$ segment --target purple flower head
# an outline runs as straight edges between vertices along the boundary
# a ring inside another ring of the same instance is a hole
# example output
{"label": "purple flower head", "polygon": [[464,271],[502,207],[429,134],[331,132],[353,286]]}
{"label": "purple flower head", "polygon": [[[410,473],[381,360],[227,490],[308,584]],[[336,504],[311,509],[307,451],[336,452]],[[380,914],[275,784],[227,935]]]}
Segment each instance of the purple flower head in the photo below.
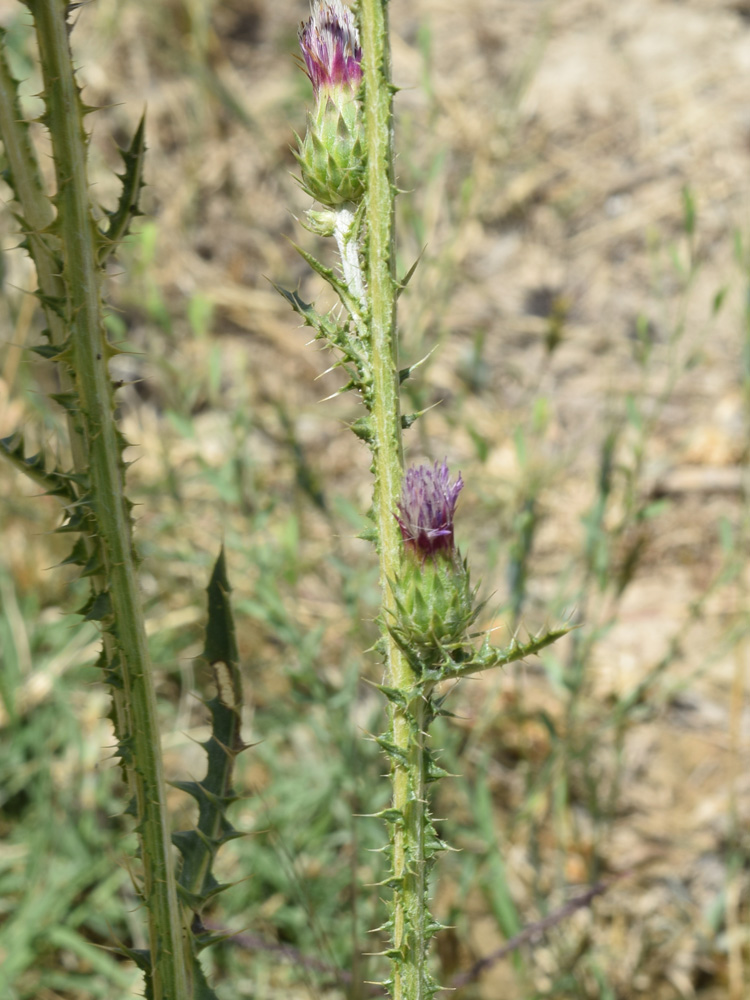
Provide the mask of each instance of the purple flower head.
{"label": "purple flower head", "polygon": [[409,468],[405,475],[397,517],[406,550],[420,557],[423,561],[429,556],[434,558],[438,553],[451,558],[454,550],[453,519],[459,492],[464,487],[460,472],[456,482],[451,483],[449,470],[445,461],[441,465],[436,461],[433,468],[423,465]]}
{"label": "purple flower head", "polygon": [[362,54],[358,31],[353,14],[340,0],[315,0],[310,19],[301,24],[298,34],[306,72],[312,83],[316,102],[321,94],[328,95],[335,91],[347,88],[355,94],[362,80],[361,58]]}

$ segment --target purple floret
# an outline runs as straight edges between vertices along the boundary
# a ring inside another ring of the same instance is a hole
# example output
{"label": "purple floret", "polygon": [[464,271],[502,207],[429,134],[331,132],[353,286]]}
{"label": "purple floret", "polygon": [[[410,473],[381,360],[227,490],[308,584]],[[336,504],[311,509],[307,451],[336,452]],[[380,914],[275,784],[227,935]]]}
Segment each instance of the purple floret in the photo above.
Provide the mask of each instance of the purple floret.
{"label": "purple floret", "polygon": [[362,79],[361,59],[362,55],[358,32],[352,12],[338,0],[318,0],[314,6],[310,19],[302,24],[299,31],[299,39],[306,71],[312,83],[316,101],[320,94],[343,88],[356,92]]}
{"label": "purple floret", "polygon": [[423,465],[408,469],[405,475],[397,517],[406,550],[418,555],[423,561],[429,556],[434,557],[439,554],[452,557],[454,549],[453,519],[458,496],[464,484],[460,474],[455,482],[451,483],[449,470],[445,461],[441,464],[436,461],[433,468]]}

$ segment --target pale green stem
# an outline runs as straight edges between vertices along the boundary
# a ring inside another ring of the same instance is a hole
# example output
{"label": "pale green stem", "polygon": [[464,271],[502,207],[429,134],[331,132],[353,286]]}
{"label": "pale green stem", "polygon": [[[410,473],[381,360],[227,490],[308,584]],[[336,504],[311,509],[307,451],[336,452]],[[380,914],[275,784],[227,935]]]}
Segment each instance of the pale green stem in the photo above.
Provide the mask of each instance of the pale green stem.
{"label": "pale green stem", "polygon": [[142,846],[145,898],[149,910],[154,1000],[186,1000],[188,984],[170,836],[152,669],[149,659],[131,537],[131,525],[124,494],[123,469],[113,413],[112,385],[107,371],[108,353],[103,329],[96,229],[91,213],[86,166],[86,143],[68,41],[65,4],[57,0],[34,0],[29,5],[35,19],[45,86],[46,120],[52,140],[58,190],[57,200],[71,323],[72,355],[79,405],[86,428],[91,486],[98,531],[104,548],[117,641],[121,656],[123,681],[132,719],[132,751],[137,769],[136,805]]}
{"label": "pale green stem", "polygon": [[404,813],[404,830],[409,864],[404,874],[403,905],[406,921],[413,937],[401,969],[402,995],[407,1000],[431,996],[430,981],[426,966],[429,939],[426,926],[431,917],[427,909],[427,865],[425,840],[427,819],[427,787],[425,769],[426,762],[425,743],[427,737],[425,717],[426,702],[421,693],[411,707],[414,717],[414,729],[410,731],[408,752],[411,792]]}
{"label": "pale green stem", "polygon": [[[375,480],[374,509],[378,532],[381,586],[383,602],[382,624],[387,666],[387,685],[412,696],[416,679],[411,668],[386,628],[396,606],[390,583],[395,579],[401,562],[402,542],[394,514],[400,495],[403,459],[396,329],[396,303],[392,102],[394,90],[391,79],[387,0],[360,0],[359,13],[363,58],[365,123],[368,177],[366,211],[367,252],[366,277],[369,306],[373,375],[372,433]],[[420,723],[416,734],[404,709],[391,702],[392,741],[406,759],[406,765],[392,756],[393,807],[401,813],[404,822],[395,824],[393,835],[393,934],[392,993],[395,1000],[423,1000],[429,992],[426,961],[424,876],[425,872],[425,764]]]}

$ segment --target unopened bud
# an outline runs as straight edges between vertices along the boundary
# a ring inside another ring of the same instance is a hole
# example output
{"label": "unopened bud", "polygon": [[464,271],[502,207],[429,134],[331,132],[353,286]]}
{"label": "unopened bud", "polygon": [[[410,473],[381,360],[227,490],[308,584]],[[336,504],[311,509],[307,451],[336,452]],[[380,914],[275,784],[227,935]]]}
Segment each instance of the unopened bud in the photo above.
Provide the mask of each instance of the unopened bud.
{"label": "unopened bud", "polygon": [[458,495],[463,486],[461,476],[451,483],[447,463],[410,468],[406,473],[397,518],[404,543],[404,559],[393,588],[397,611],[392,631],[404,650],[425,666],[435,666],[464,642],[467,630],[477,617],[475,606],[476,591],[471,587],[467,565],[455,548],[453,522]]}
{"label": "unopened bud", "polygon": [[308,115],[307,132],[295,155],[301,167],[303,186],[314,199],[330,207],[361,200],[365,187],[364,129],[361,106],[357,98],[362,76],[359,36],[353,13],[339,0],[316,0],[309,20],[300,26],[299,37],[305,70],[312,83],[316,106],[314,112]]}
{"label": "unopened bud", "polygon": [[336,230],[337,214],[330,210],[318,211],[311,209],[306,212],[306,228],[317,235],[325,237],[333,236]]}

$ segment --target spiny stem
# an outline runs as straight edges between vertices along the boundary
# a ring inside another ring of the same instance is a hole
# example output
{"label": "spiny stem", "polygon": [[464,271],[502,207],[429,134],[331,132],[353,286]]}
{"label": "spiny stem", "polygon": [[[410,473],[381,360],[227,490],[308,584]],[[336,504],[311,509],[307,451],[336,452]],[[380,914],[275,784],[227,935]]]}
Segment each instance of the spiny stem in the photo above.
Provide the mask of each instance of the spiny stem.
{"label": "spiny stem", "polygon": [[[62,301],[66,295],[64,282],[59,272],[59,263],[51,238],[43,233],[53,221],[55,213],[42,181],[37,158],[31,142],[27,123],[23,121],[17,95],[16,83],[11,74],[5,55],[4,49],[0,49],[0,134],[7,159],[15,195],[20,205],[26,227],[29,250],[35,265],[38,287],[46,302]],[[81,473],[87,468],[87,455],[81,426],[68,413],[67,417],[75,468]],[[67,335],[64,319],[47,304],[44,310],[51,343],[62,347]],[[66,371],[60,369],[62,392],[72,390],[72,381]],[[0,30],[0,41],[6,33]]]}
{"label": "spiny stem", "polygon": [[153,995],[156,1000],[181,1000],[188,996],[188,983],[170,837],[153,677],[148,652],[131,537],[131,524],[123,490],[123,467],[113,413],[112,387],[107,368],[109,351],[104,334],[100,294],[99,245],[91,210],[87,180],[86,139],[82,123],[82,107],[73,72],[64,5],[58,0],[33,0],[28,4],[34,16],[45,84],[46,118],[52,141],[56,172],[59,233],[63,245],[64,277],[68,293],[72,357],[80,409],[86,428],[94,509],[104,552],[126,696],[132,711],[132,750],[137,766],[136,796],[144,871],[144,895],[149,909]]}
{"label": "spiny stem", "polygon": [[[400,566],[402,545],[399,528],[394,515],[399,501],[403,459],[396,331],[396,304],[393,151],[393,88],[391,77],[387,3],[383,0],[360,0],[359,11],[363,59],[364,104],[367,159],[366,225],[367,235],[367,288],[369,297],[373,376],[372,441],[375,479],[374,512],[377,524],[381,590],[383,599],[382,627],[388,675],[386,684],[405,693],[414,691],[416,678],[411,667],[386,627],[396,608],[391,586]],[[426,969],[425,908],[425,758],[421,721],[409,718],[406,708],[391,700],[392,739],[397,752],[391,755],[393,807],[403,818],[393,825],[392,839],[394,892],[392,922],[392,994],[395,1000],[425,1000],[431,991]]]}
{"label": "spiny stem", "polygon": [[[28,123],[23,120],[17,94],[17,88],[6,59],[4,48],[0,46],[0,132],[14,192],[21,209],[29,251],[34,263],[38,287],[42,300],[50,344],[63,348],[68,332],[65,321],[51,304],[65,301],[66,289],[60,270],[59,249],[55,248],[54,238],[44,232],[54,221],[55,212],[43,184],[35,149],[30,139]],[[67,411],[65,415],[67,424],[74,470],[82,476],[88,472],[88,451],[81,419]],[[131,730],[122,690],[113,687],[112,694],[117,736],[122,741]],[[73,380],[65,364],[57,366],[62,394],[74,391]],[[112,662],[114,655],[114,643],[111,635],[105,632],[103,640],[107,662]],[[125,766],[131,796],[135,793],[133,767]],[[96,544],[95,539],[83,536],[89,558],[93,555]],[[97,574],[91,582],[99,592],[105,588],[106,580]],[[0,29],[0,42],[6,33]]]}
{"label": "spiny stem", "polygon": [[[381,586],[386,614],[395,607],[389,581],[395,578],[401,559],[401,536],[394,514],[399,500],[402,472],[402,439],[396,333],[396,283],[394,271],[394,187],[392,177],[393,144],[392,129],[392,92],[386,4],[381,0],[362,0],[360,11],[365,91],[365,118],[368,175],[366,211],[367,243],[366,274],[369,300],[373,379],[373,449],[375,480],[374,507],[378,530]],[[388,664],[391,680],[411,686],[414,679],[410,666],[389,638]]]}
{"label": "spiny stem", "polygon": [[[404,962],[401,972],[403,983],[402,993],[405,999],[417,998],[421,1000],[431,994],[426,969],[428,937],[425,927],[429,917],[426,907],[428,866],[425,840],[428,805],[426,799],[426,700],[420,694],[416,701],[414,716],[414,731],[409,733],[409,769],[411,786],[409,800],[406,806],[404,827],[408,850],[407,864],[404,872],[403,895],[402,907],[407,926],[404,930],[413,936],[413,943],[407,948],[407,960],[411,951],[414,960]],[[401,939],[405,944],[407,934],[402,932]]]}

